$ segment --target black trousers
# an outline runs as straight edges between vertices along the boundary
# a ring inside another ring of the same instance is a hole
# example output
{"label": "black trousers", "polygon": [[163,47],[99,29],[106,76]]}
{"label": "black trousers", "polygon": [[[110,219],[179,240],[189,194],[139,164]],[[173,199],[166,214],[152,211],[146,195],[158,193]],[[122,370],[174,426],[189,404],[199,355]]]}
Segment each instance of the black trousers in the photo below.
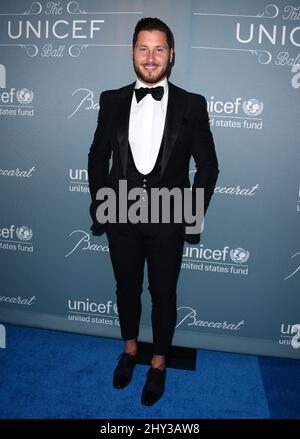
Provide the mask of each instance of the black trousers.
{"label": "black trousers", "polygon": [[152,301],[152,311],[151,315],[153,338],[153,353],[159,355],[166,355],[171,346],[177,319],[176,288],[181,265],[184,237],[183,224],[145,224],[141,223],[135,224],[127,223],[125,224],[107,224],[107,233],[112,264],[116,281],[117,302],[122,338],[126,340],[138,338],[141,313],[141,296],[143,289],[143,282],[145,261],[147,261],[149,288]]}

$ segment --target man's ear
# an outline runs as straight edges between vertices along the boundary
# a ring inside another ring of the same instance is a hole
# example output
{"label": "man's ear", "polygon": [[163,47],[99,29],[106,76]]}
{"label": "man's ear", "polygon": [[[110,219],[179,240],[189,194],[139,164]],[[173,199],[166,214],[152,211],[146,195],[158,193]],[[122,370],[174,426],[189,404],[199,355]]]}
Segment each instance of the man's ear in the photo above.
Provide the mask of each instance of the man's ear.
{"label": "man's ear", "polygon": [[174,50],[172,47],[170,50],[169,60],[171,64],[172,63],[174,59]]}

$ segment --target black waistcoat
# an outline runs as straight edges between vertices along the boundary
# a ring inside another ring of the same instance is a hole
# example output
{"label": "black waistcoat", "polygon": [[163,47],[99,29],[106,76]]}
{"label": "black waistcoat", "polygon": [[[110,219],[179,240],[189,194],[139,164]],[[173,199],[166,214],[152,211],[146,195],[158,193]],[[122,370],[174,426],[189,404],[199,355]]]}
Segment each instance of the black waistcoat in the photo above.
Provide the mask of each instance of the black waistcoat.
{"label": "black waistcoat", "polygon": [[128,147],[127,177],[126,175],[127,180],[128,190],[136,187],[145,189],[147,192],[150,188],[159,187],[160,185],[161,166],[163,147],[163,142],[162,140],[158,155],[154,167],[149,174],[143,174],[139,172],[135,165],[130,145]]}

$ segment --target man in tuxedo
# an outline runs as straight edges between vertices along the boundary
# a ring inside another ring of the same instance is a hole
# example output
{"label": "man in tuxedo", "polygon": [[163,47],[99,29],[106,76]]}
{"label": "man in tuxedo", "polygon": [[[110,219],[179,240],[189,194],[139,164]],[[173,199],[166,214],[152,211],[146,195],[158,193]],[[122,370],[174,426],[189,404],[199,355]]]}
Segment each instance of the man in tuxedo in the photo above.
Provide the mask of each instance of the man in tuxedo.
{"label": "man in tuxedo", "polygon": [[[141,312],[141,295],[143,287],[144,265],[147,260],[149,287],[152,303],[153,356],[141,397],[143,405],[153,405],[164,393],[166,375],[165,358],[170,348],[176,324],[176,287],[180,269],[184,242],[199,243],[200,233],[190,235],[186,233],[184,222],[137,223],[117,221],[104,224],[98,214],[104,201],[97,197],[98,190],[107,187],[113,189],[118,197],[120,181],[126,181],[128,190],[139,187],[146,195],[154,188],[180,189],[189,188],[189,165],[191,157],[195,159],[196,168],[192,188],[194,195],[197,188],[204,188],[204,211],[206,211],[217,180],[218,166],[212,134],[210,130],[205,98],[200,95],[188,92],[170,83],[168,79],[174,58],[174,40],[172,32],[166,24],[157,18],[143,18],[137,24],[133,36],[132,59],[137,78],[134,83],[116,90],[104,91],[100,97],[100,107],[97,126],[89,154],[88,170],[90,191],[92,200],[90,211],[93,222],[91,229],[94,235],[107,234],[112,264],[116,281],[117,302],[122,337],[126,344],[113,374],[113,387],[120,389],[128,385],[131,380],[137,357],[139,328]],[[110,169],[109,162],[112,155],[112,164]]]}

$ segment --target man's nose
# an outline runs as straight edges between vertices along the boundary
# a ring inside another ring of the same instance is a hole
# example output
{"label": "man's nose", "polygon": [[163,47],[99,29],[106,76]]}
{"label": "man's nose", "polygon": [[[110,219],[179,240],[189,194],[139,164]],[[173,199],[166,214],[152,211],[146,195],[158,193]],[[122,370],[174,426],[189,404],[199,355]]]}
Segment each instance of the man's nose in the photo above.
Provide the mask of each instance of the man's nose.
{"label": "man's nose", "polygon": [[149,50],[147,54],[147,62],[152,62],[154,59],[154,51],[150,50]]}

